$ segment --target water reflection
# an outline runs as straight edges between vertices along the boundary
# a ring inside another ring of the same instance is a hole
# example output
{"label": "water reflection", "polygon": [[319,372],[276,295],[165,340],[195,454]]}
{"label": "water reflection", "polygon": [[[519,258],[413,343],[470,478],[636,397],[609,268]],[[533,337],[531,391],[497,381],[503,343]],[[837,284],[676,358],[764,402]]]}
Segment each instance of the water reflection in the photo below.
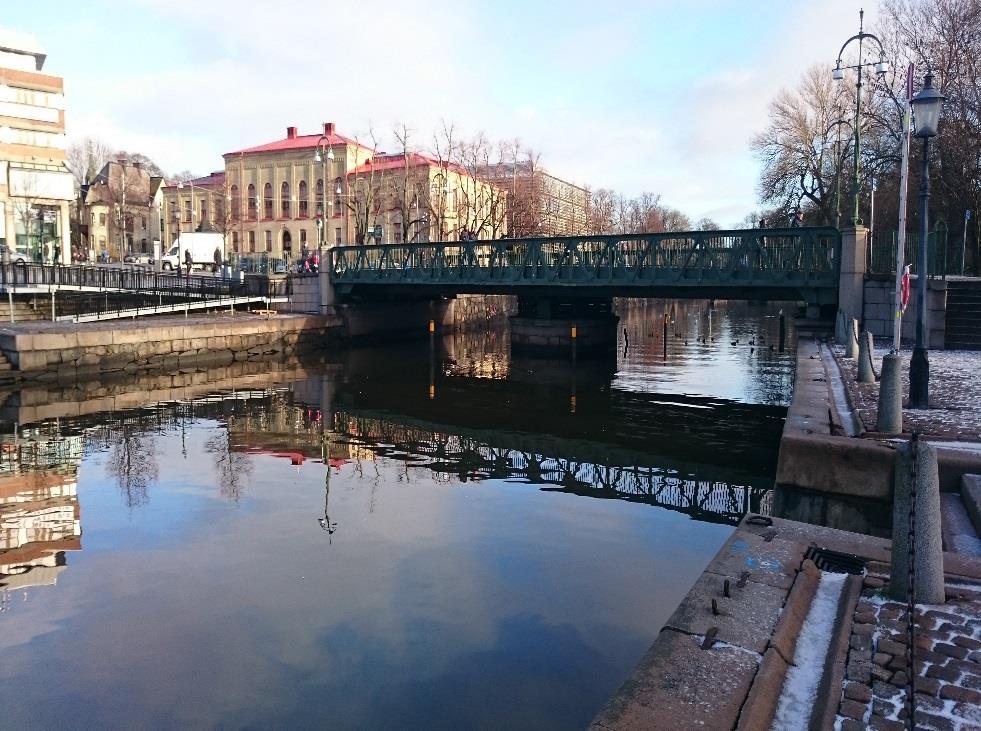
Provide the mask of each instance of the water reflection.
{"label": "water reflection", "polygon": [[[80,550],[84,513],[86,551],[74,554],[56,589],[37,593],[30,610],[0,615],[0,701],[9,726],[57,726],[69,711],[78,726],[283,726],[477,728],[582,728],[621,682],[745,510],[766,511],[793,356],[760,351],[773,326],[771,311],[702,305],[674,309],[669,341],[641,335],[666,309],[656,304],[623,313],[629,347],[604,360],[511,359],[506,333],[494,332],[347,351],[328,361],[252,365],[70,385],[41,385],[5,396],[0,461],[0,582],[5,592],[49,582],[67,563],[65,551]],[[691,344],[710,311],[714,334],[733,339],[715,349]]]}
{"label": "water reflection", "polygon": [[[0,612],[10,608],[14,592],[32,587],[54,585],[67,564],[66,551],[81,551],[81,532],[80,509],[77,492],[77,468],[82,456],[81,438],[61,436],[53,425],[38,425],[0,436]],[[24,590],[22,597],[26,602],[30,595]]]}

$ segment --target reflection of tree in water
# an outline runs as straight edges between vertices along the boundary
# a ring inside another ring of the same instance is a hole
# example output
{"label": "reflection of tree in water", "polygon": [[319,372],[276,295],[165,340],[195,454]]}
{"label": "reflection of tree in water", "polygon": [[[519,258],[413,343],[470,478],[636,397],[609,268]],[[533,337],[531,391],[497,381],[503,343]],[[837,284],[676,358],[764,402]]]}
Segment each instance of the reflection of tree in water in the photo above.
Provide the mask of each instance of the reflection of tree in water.
{"label": "reflection of tree in water", "polygon": [[106,474],[114,478],[128,508],[142,507],[148,504],[150,486],[158,479],[159,471],[156,456],[156,443],[154,435],[143,430],[139,424],[124,421],[114,433],[106,463]]}
{"label": "reflection of tree in water", "polygon": [[212,456],[217,477],[220,494],[224,497],[238,502],[248,486],[252,473],[253,465],[247,453],[234,450],[227,427],[216,431],[214,435],[205,442],[204,448]]}

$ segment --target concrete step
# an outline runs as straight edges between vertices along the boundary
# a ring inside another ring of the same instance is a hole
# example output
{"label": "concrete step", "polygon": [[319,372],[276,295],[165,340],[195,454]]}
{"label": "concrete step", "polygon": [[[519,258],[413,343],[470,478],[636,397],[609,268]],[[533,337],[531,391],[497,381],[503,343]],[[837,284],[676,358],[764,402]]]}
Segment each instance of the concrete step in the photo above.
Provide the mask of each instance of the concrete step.
{"label": "concrete step", "polygon": [[941,511],[943,546],[946,551],[974,556],[981,557],[981,541],[960,495],[953,493],[941,493]]}
{"label": "concrete step", "polygon": [[963,474],[961,480],[961,489],[960,493],[964,506],[968,513],[974,526],[976,531],[981,535],[981,475],[969,474]]}

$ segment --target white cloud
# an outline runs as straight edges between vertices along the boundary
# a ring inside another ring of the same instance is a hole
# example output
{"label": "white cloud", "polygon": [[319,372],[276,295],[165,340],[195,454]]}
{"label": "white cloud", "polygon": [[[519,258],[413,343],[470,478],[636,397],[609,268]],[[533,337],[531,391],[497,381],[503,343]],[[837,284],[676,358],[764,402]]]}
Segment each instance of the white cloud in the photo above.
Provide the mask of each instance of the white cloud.
{"label": "white cloud", "polygon": [[[230,0],[174,0],[164,6],[144,0],[139,5],[154,23],[165,23],[181,47],[160,49],[158,65],[150,72],[116,64],[110,74],[93,74],[86,63],[67,70],[69,135],[95,134],[121,147],[143,150],[167,170],[190,168],[202,172],[221,167],[221,153],[282,137],[289,124],[311,133],[324,121],[336,121],[341,132],[363,134],[373,125],[382,148],[391,149],[391,128],[401,121],[413,128],[418,145],[427,146],[444,118],[466,133],[485,131],[491,138],[519,139],[542,153],[544,163],[558,174],[591,187],[613,187],[631,195],[649,189],[694,217],[755,209],[756,165],[747,147],[753,134],[764,127],[767,104],[782,86],[792,86],[810,64],[833,61],[842,41],[858,29],[854,3],[844,0],[779,6],[780,28],[760,22],[761,33],[743,43],[739,58],[714,58],[711,43],[691,48],[689,58],[662,58],[647,37],[654,14],[661,25],[690,10],[676,0],[665,0],[600,15],[573,6],[549,27],[540,26],[542,9],[530,5],[495,13],[476,4],[436,0],[422,6],[387,0],[365,3],[311,3],[300,0],[278,0],[274,10]],[[717,72],[681,82],[688,66],[708,56]],[[112,23],[95,42],[99,53],[112,53]],[[707,26],[724,2],[714,2],[698,10]],[[52,59],[72,50],[49,48]]]}

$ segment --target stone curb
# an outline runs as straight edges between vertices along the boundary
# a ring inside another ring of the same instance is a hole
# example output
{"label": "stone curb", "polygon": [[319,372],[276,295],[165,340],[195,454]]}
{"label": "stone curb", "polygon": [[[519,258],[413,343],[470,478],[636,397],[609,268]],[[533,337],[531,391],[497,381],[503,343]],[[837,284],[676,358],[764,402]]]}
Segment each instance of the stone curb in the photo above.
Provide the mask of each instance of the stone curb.
{"label": "stone curb", "polygon": [[818,689],[817,700],[811,714],[809,728],[830,731],[834,726],[844,680],[854,614],[863,586],[863,576],[851,575],[846,580],[839,603],[835,624],[835,632],[830,642],[824,670]]}

